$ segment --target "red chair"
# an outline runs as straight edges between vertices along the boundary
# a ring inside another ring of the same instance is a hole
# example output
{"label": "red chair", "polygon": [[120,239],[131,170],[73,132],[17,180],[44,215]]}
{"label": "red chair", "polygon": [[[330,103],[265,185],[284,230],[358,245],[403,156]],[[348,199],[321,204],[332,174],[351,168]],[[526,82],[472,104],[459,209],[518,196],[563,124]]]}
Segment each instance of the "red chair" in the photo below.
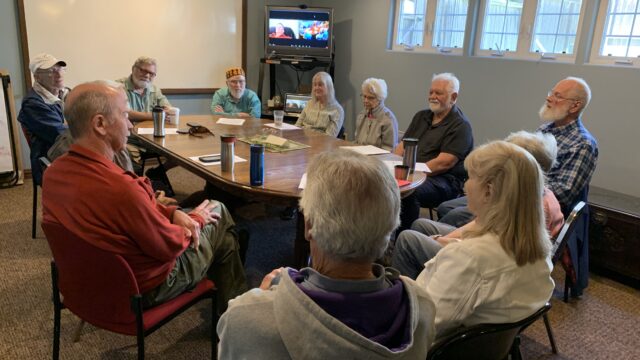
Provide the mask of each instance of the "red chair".
{"label": "red chair", "polygon": [[188,291],[165,303],[148,309],[142,308],[142,297],[132,270],[122,256],[98,248],[89,244],[59,224],[44,221],[42,226],[53,255],[51,266],[54,312],[53,359],[59,359],[59,351],[61,310],[67,308],[82,320],[90,323],[97,327],[118,333],[137,337],[138,359],[144,359],[144,338],[202,299],[208,298],[212,300],[211,310],[212,316],[212,359],[216,352],[216,333],[217,313],[215,307],[215,290],[213,282],[205,278],[192,291]]}

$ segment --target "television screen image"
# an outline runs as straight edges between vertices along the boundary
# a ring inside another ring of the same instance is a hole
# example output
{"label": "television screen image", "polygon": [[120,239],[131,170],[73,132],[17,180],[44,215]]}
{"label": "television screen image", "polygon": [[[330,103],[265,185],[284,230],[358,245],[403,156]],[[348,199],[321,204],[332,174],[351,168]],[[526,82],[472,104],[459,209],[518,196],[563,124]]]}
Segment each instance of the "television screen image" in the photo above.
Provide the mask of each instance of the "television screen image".
{"label": "television screen image", "polygon": [[325,8],[311,8],[303,9],[292,7],[275,7],[267,6],[266,13],[266,52],[271,54],[330,58],[332,54],[332,26],[333,10]]}
{"label": "television screen image", "polygon": [[[300,40],[316,40],[315,43],[300,43],[297,45],[305,45],[315,47],[321,47],[325,48],[328,46],[327,42],[329,34],[329,21],[290,20],[284,19],[269,19],[269,32],[268,37],[271,39],[286,39],[291,40],[295,39]],[[295,46],[297,42],[286,42],[289,44]]]}

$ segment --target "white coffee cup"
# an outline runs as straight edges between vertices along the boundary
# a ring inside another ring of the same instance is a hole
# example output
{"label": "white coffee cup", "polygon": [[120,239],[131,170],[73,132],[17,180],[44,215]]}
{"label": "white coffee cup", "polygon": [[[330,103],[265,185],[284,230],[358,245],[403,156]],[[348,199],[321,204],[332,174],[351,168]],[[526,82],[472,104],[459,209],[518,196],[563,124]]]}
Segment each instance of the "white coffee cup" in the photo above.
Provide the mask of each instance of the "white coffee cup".
{"label": "white coffee cup", "polygon": [[274,121],[274,125],[277,127],[282,127],[283,123],[284,111],[282,110],[275,110],[273,111]]}
{"label": "white coffee cup", "polygon": [[179,108],[175,107],[170,107],[166,112],[166,119],[169,124],[174,125],[177,127],[179,126],[180,110]]}

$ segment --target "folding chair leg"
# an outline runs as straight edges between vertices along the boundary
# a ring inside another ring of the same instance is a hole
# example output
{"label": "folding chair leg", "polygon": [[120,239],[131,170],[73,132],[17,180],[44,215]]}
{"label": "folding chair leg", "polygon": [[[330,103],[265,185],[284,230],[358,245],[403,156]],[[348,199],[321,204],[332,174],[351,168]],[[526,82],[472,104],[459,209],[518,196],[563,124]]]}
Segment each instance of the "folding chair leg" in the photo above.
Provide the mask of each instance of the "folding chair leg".
{"label": "folding chair leg", "polygon": [[54,308],[54,320],[53,353],[53,360],[59,360],[60,336],[61,316],[61,312],[63,305],[60,300],[60,296],[57,282],[58,278],[57,269],[53,261],[51,263],[52,296]]}
{"label": "folding chair leg", "polygon": [[54,305],[54,327],[53,350],[53,360],[59,360],[60,336],[61,311],[59,307]]}
{"label": "folding chair leg", "polygon": [[145,356],[145,350],[144,339],[144,335],[140,336],[142,335],[138,334],[137,339],[138,359],[140,360],[144,360]]}
{"label": "folding chair leg", "polygon": [[36,232],[37,212],[37,208],[38,190],[37,192],[38,185],[33,182],[33,197],[32,218],[32,239],[36,239]]}
{"label": "folding chair leg", "polygon": [[514,339],[514,341],[510,350],[511,360],[521,360],[522,358],[520,350],[520,335],[517,335]]}
{"label": "folding chair leg", "polygon": [[136,328],[138,355],[138,360],[143,360],[145,356],[145,347],[144,340],[145,336],[143,318],[142,298],[139,294],[132,297],[132,309],[135,314],[136,318]]}
{"label": "folding chair leg", "polygon": [[211,315],[212,313],[211,319],[212,323],[211,324],[211,332],[212,330],[211,337],[211,359],[217,359],[217,348],[219,341],[217,334],[217,324],[218,318],[216,306],[217,300],[214,294],[211,299]]}
{"label": "folding chair leg", "polygon": [[546,313],[544,314],[543,315],[543,319],[549,339],[553,354],[557,354],[558,353],[556,344],[552,329],[548,318],[547,313]]}

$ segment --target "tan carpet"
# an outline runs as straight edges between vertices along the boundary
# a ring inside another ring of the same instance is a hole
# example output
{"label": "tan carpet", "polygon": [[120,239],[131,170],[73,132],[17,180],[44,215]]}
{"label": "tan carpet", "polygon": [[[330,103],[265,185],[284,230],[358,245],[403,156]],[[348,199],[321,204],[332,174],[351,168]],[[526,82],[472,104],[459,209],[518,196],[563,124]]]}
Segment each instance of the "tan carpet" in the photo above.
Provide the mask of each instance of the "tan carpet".
{"label": "tan carpet", "polygon": [[[30,239],[31,225],[31,184],[28,180],[25,185],[0,191],[0,275],[0,359],[51,359],[51,346],[53,318],[49,265],[50,253],[38,222],[38,239]],[[522,346],[524,359],[640,359],[640,292],[604,278],[592,276],[590,285],[581,299],[566,304],[557,298],[552,299],[553,307],[549,314],[560,352],[558,356],[552,356],[542,321],[536,323],[525,332]],[[173,321],[147,339],[147,359],[197,359],[209,357],[211,324],[207,304],[202,303]],[[61,359],[134,359],[136,353],[135,338],[111,333],[86,325],[79,343],[72,343],[72,335],[79,320],[64,310],[62,320]],[[179,198],[203,187],[204,182],[181,169],[172,169],[169,174]],[[278,262],[265,264],[263,259],[257,271],[262,271],[279,266]],[[274,213],[258,206],[259,215],[274,217]],[[557,268],[554,274],[560,280],[564,274]],[[562,288],[562,280],[558,281],[558,289]]]}

